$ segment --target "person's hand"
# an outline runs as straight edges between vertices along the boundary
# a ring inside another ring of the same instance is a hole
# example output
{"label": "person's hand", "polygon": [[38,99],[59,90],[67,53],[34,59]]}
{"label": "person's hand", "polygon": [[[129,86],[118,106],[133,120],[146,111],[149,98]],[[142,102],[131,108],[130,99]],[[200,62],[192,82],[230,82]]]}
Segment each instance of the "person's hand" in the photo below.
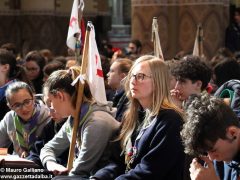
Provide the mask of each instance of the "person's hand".
{"label": "person's hand", "polygon": [[191,180],[220,180],[218,176],[216,174],[213,163],[208,157],[204,156],[205,157],[200,157],[207,165],[207,167],[203,167],[197,160],[197,158],[195,158],[193,159],[189,169],[190,173]]}
{"label": "person's hand", "polygon": [[65,167],[53,161],[48,161],[46,165],[46,166],[48,170],[48,171],[53,172],[53,173],[55,176],[58,175],[67,175],[68,173],[68,169]]}
{"label": "person's hand", "polygon": [[182,108],[182,105],[183,101],[181,99],[181,95],[179,91],[180,90],[173,89],[169,91],[171,92],[170,93],[172,97],[172,99],[175,105],[179,107],[180,108]]}
{"label": "person's hand", "polygon": [[25,151],[23,151],[20,157],[22,158],[26,158],[28,155],[29,154]]}

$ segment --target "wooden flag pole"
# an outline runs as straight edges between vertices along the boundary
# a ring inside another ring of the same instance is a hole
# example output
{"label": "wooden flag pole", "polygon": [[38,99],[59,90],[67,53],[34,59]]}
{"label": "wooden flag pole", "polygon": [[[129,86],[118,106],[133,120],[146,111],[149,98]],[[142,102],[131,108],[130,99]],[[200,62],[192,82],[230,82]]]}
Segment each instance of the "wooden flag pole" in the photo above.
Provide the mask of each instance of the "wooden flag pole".
{"label": "wooden flag pole", "polygon": [[201,24],[200,24],[198,28],[198,32],[199,32],[198,36],[199,50],[199,56],[202,57],[203,57],[203,30]]}
{"label": "wooden flag pole", "polygon": [[157,51],[157,47],[156,36],[154,28],[157,28],[155,27],[156,25],[157,18],[155,17],[153,17],[152,28],[152,38],[154,49],[154,55],[158,57]]}
{"label": "wooden flag pole", "polygon": [[[73,124],[72,137],[70,145],[67,167],[69,171],[72,169],[73,165],[74,153],[76,142],[77,135],[79,124],[80,111],[83,97],[84,84],[83,84],[80,82],[78,82],[78,92],[77,96],[76,109],[75,111]],[[90,30],[91,30],[89,26],[87,26],[86,34],[85,38],[83,54],[80,73],[82,75],[86,74],[87,65],[88,61],[88,56],[89,42],[89,38]]]}
{"label": "wooden flag pole", "polygon": [[159,34],[158,30],[158,26],[157,17],[153,17],[152,28],[152,40],[154,47],[154,55],[157,57],[161,58],[163,61],[164,59],[161,47]]}

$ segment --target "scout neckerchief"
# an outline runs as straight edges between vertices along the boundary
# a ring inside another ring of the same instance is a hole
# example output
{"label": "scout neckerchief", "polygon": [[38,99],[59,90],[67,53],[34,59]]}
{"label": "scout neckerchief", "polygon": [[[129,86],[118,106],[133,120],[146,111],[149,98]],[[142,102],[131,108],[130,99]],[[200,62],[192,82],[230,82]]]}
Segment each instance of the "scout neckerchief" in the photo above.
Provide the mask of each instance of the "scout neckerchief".
{"label": "scout neckerchief", "polygon": [[148,124],[143,125],[139,131],[137,132],[139,132],[134,142],[134,146],[132,146],[132,142],[130,137],[129,139],[126,146],[125,155],[125,160],[126,168],[125,172],[127,173],[131,168],[131,166],[138,154],[138,145],[139,141],[144,133],[145,133],[146,129],[148,129],[157,119],[157,117],[153,118]]}
{"label": "scout neckerchief", "polygon": [[75,155],[77,156],[79,152],[79,150],[81,146],[81,128],[84,122],[86,122],[87,118],[92,111],[92,110],[91,106],[87,103],[83,103],[81,107],[80,118],[79,116],[80,120],[80,121],[78,129],[78,133],[77,137],[78,135],[77,142],[75,148]]}
{"label": "scout neckerchief", "polygon": [[14,113],[14,123],[16,130],[16,139],[21,148],[28,152],[31,147],[35,141],[36,139],[36,131],[38,126],[37,123],[39,118],[40,112],[40,107],[36,105],[33,115],[30,119],[30,120],[25,123],[25,122],[20,119],[16,113]]}

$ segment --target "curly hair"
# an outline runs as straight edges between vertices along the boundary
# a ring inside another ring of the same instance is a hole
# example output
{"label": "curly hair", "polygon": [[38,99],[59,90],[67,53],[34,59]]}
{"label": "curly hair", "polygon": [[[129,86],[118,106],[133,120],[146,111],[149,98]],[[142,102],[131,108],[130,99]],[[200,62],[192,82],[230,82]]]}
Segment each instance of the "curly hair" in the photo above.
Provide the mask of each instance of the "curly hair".
{"label": "curly hair", "polygon": [[239,121],[235,114],[228,105],[225,104],[222,100],[212,96],[210,96],[206,93],[204,94],[191,96],[188,101],[186,109],[186,121],[181,132],[182,139],[185,147],[185,153],[196,156],[202,155],[213,148],[214,145],[219,138],[223,139],[227,139],[226,134],[226,129],[230,126],[234,126],[239,127]]}
{"label": "curly hair", "polygon": [[172,71],[172,75],[176,77],[176,79],[180,79],[178,80],[185,79],[190,79],[193,83],[199,80],[203,83],[202,84],[201,90],[204,90],[207,86],[211,78],[212,72],[209,66],[204,62],[197,56],[196,56],[189,55],[182,58],[179,63]]}

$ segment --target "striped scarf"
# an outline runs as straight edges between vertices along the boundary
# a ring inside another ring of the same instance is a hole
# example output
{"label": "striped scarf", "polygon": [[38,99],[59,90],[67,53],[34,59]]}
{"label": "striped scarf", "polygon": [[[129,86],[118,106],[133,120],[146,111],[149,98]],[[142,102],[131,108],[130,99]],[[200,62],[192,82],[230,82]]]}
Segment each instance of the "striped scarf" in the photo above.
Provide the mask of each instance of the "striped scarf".
{"label": "striped scarf", "polygon": [[33,145],[36,139],[36,131],[38,127],[37,123],[39,118],[40,112],[40,107],[38,106],[36,106],[35,111],[33,114],[33,115],[29,121],[25,123],[20,119],[19,118],[15,112],[14,123],[16,130],[16,139],[18,143],[21,148],[28,152]]}

